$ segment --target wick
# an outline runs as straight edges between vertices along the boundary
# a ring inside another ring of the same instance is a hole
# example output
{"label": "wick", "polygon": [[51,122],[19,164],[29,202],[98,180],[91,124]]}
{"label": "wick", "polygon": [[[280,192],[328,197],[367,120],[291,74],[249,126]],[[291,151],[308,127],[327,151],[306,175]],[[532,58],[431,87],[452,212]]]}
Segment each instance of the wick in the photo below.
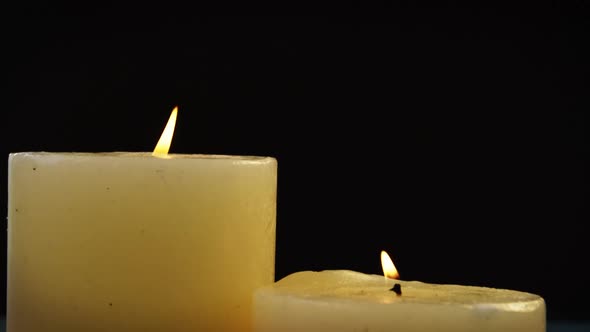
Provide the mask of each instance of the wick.
{"label": "wick", "polygon": [[393,287],[392,289],[389,289],[394,292],[399,296],[402,294],[401,287],[402,286],[398,283],[396,283]]}

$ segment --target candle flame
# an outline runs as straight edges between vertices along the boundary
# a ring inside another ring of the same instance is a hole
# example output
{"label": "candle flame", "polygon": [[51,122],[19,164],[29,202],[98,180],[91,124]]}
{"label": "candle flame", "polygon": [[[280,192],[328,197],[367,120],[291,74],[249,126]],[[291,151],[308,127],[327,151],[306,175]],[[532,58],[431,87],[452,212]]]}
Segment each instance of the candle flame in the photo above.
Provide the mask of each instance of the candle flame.
{"label": "candle flame", "polygon": [[391,279],[399,279],[399,274],[392,260],[388,254],[384,251],[381,251],[381,260],[383,271],[385,277]]}
{"label": "candle flame", "polygon": [[153,156],[163,158],[167,158],[173,135],[178,111],[177,105],[172,111],[168,121],[155,148],[152,154]]}

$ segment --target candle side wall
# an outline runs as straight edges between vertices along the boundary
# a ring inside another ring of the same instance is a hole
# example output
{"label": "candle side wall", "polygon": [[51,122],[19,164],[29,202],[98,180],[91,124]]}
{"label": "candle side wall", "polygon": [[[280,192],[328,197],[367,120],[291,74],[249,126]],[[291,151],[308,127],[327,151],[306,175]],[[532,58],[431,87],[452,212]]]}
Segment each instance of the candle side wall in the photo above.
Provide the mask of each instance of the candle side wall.
{"label": "candle side wall", "polygon": [[274,281],[277,160],[269,158],[244,162],[230,159],[162,159],[143,156],[108,156],[43,154],[12,154],[9,159],[9,194],[7,327],[10,332],[62,331],[109,331],[140,330],[180,332],[204,329],[247,330],[251,323],[251,291]]}

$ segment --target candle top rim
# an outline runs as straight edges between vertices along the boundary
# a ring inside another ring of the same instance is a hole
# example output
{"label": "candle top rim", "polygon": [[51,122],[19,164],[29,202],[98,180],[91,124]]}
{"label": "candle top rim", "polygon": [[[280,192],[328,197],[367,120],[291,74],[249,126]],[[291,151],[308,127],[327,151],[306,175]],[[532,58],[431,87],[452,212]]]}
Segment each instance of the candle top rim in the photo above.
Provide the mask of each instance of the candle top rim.
{"label": "candle top rim", "polygon": [[13,152],[9,153],[9,157],[22,156],[43,156],[66,157],[106,157],[129,158],[138,158],[161,159],[165,160],[170,159],[198,159],[221,160],[257,161],[272,160],[277,160],[273,157],[267,156],[245,155],[208,154],[194,154],[174,153],[168,154],[167,158],[159,158],[152,156],[152,152],[137,152],[123,151],[101,152],[60,152],[38,151],[31,151],[27,152]]}
{"label": "candle top rim", "polygon": [[[260,295],[268,291],[286,296],[329,303],[333,301],[352,300],[386,305],[401,302],[427,305],[432,304],[458,305],[468,307],[491,307],[511,311],[530,311],[535,310],[544,303],[543,298],[535,294],[515,290],[464,285],[424,283],[417,281],[408,281],[388,279],[381,275],[367,274],[349,270],[325,270],[321,271],[304,271],[296,272],[283,278],[272,285],[264,287],[260,290]],[[398,296],[390,290],[395,283],[401,284],[402,295]]]}

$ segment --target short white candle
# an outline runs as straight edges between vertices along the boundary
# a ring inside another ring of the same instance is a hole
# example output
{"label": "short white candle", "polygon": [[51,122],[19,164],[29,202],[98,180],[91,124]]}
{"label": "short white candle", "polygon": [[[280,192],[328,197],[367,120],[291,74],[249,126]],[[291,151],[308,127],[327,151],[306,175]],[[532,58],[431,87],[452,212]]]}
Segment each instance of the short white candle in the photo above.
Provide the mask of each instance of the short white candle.
{"label": "short white candle", "polygon": [[[304,331],[308,332],[333,331],[392,331],[415,332],[433,331],[448,332],[500,331],[537,332],[545,331],[545,304],[542,298],[533,294],[511,290],[455,285],[441,285],[418,282],[387,279],[378,275],[370,275],[348,270],[329,270],[320,272],[306,271],[294,273],[272,285],[264,287],[256,291],[254,297],[254,319],[255,331],[261,332],[280,331]],[[395,284],[400,284],[401,295],[391,290]]]}

